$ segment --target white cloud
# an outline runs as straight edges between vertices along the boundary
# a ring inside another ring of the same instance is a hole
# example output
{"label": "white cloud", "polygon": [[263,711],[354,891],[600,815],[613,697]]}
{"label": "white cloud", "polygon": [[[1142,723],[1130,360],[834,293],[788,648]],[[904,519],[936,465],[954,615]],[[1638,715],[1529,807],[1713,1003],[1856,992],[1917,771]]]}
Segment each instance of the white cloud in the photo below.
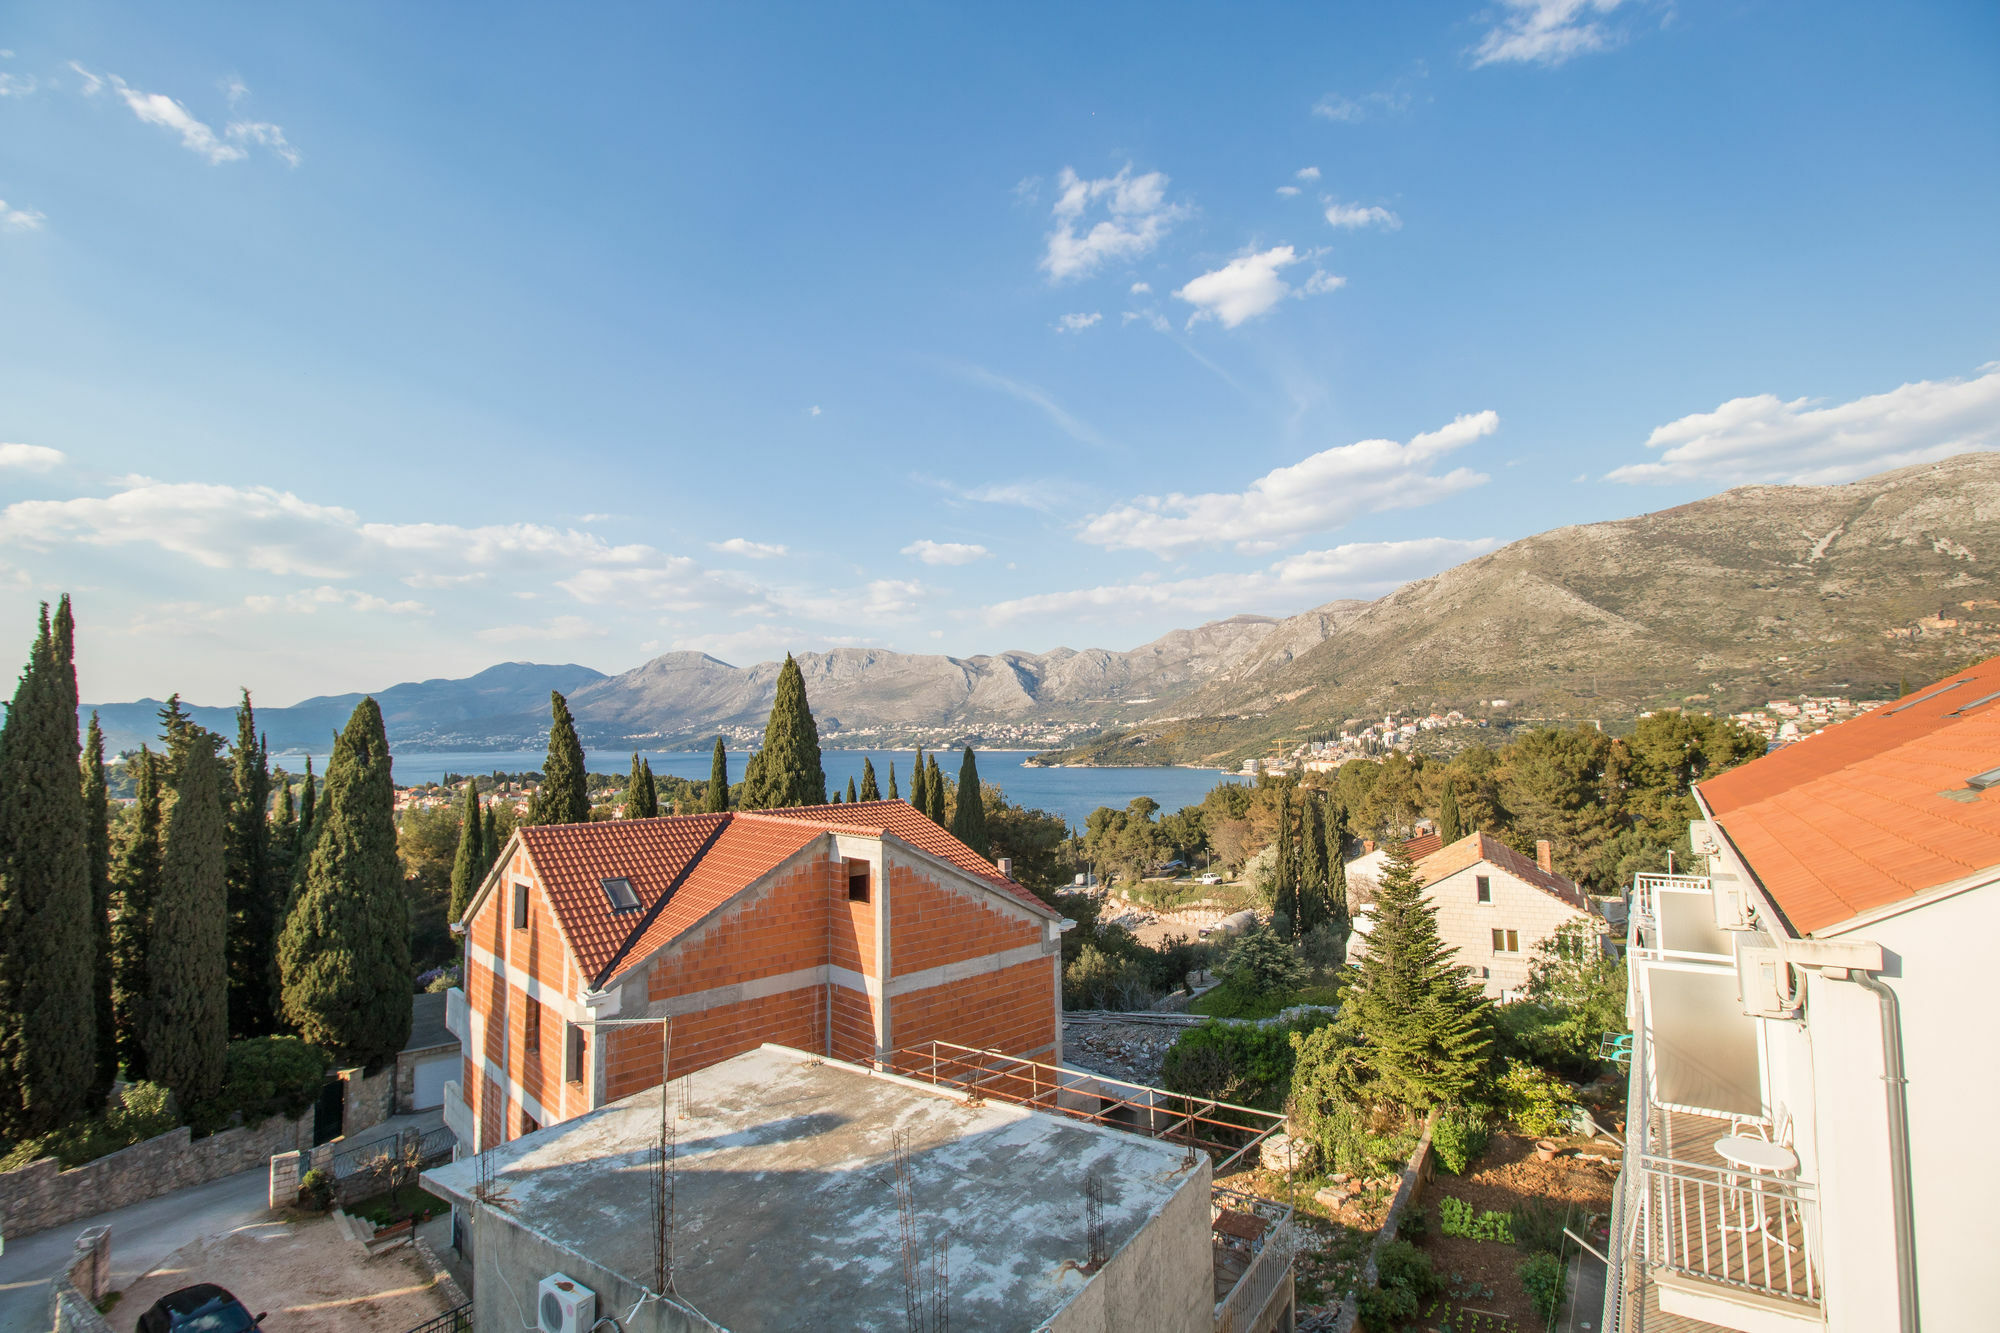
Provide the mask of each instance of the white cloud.
{"label": "white cloud", "polygon": [[1032,384],[1012,380],[979,367],[964,367],[964,373],[975,382],[997,389],[1042,410],[1057,427],[1077,441],[1101,448],[1106,447],[1106,441],[1096,430],[1067,411],[1042,389]]}
{"label": "white cloud", "polygon": [[983,503],[1016,506],[1042,512],[1048,512],[1074,503],[1078,497],[1078,487],[1073,483],[1055,479],[1031,479],[1004,483],[990,483],[972,487],[961,487],[948,482],[935,483],[959,499]]}
{"label": "white cloud", "polygon": [[65,456],[62,451],[45,446],[17,443],[0,443],[0,468],[16,468],[31,471],[47,471],[65,461]]}
{"label": "white cloud", "polygon": [[1658,461],[1621,466],[1606,479],[1626,483],[1709,481],[1736,483],[1829,484],[1965,452],[2000,448],[2000,361],[1982,366],[1975,378],[1907,383],[1891,391],[1828,406],[1804,397],[1785,402],[1772,393],[1733,399],[1708,412],[1689,415],[1654,429],[1646,447],[1662,451]]}
{"label": "white cloud", "polygon": [[985,620],[996,625],[1027,619],[1087,614],[1095,620],[1153,616],[1163,611],[1184,616],[1237,613],[1255,609],[1292,613],[1302,606],[1343,597],[1377,597],[1412,579],[1424,577],[1496,548],[1496,539],[1421,538],[1399,541],[1355,543],[1288,556],[1259,571],[1214,574],[1175,580],[1146,580],[1028,596],[1001,602],[985,608]]}
{"label": "white cloud", "polygon": [[281,127],[267,122],[255,122],[237,121],[229,124],[225,132],[229,138],[238,142],[254,143],[266,147],[292,167],[298,166],[303,157],[286,139]]}
{"label": "white cloud", "polygon": [[1415,507],[1486,482],[1487,476],[1462,467],[1437,476],[1431,466],[1446,455],[1498,429],[1498,414],[1490,410],[1460,417],[1437,431],[1416,435],[1406,444],[1380,438],[1327,449],[1256,479],[1244,492],[1144,496],[1086,520],[1079,539],[1106,548],[1145,550],[1163,556],[1192,547],[1230,543],[1245,552],[1269,551],[1296,536],[1338,527],[1361,513]]}
{"label": "white cloud", "polygon": [[1299,187],[1292,185],[1282,185],[1276,188],[1276,193],[1282,197],[1289,198],[1298,196],[1302,191]]}
{"label": "white cloud", "polygon": [[941,543],[927,539],[920,539],[901,549],[901,554],[914,557],[927,565],[938,566],[955,566],[968,564],[988,557],[990,553],[984,545],[957,543]]}
{"label": "white cloud", "polygon": [[580,616],[568,615],[557,617],[541,625],[516,624],[493,627],[478,631],[474,637],[485,642],[558,642],[582,639],[599,639],[607,637],[608,631]]}
{"label": "white cloud", "polygon": [[15,231],[39,230],[45,220],[45,215],[39,211],[12,207],[7,204],[5,200],[0,200],[0,229]]}
{"label": "white cloud", "polygon": [[[183,147],[215,164],[245,159],[249,154],[245,144],[263,145],[290,165],[297,166],[301,155],[288,143],[280,126],[266,122],[236,121],[229,124],[221,137],[184,105],[166,94],[146,93],[131,87],[116,74],[97,75],[74,61],[69,66],[83,78],[82,92],[89,97],[110,86],[139,120],[179,134]],[[232,106],[248,91],[236,80],[223,84]]]}
{"label": "white cloud", "polygon": [[345,589],[323,585],[282,595],[255,594],[244,597],[244,606],[252,611],[266,613],[281,611],[291,613],[312,614],[326,607],[342,607],[363,612],[385,612],[404,615],[431,615],[431,609],[423,603],[412,600],[392,601],[357,589]]}
{"label": "white cloud", "polygon": [[1295,174],[1295,178],[1301,181],[1318,181],[1321,176],[1320,170],[1315,165],[1299,169]]}
{"label": "white cloud", "polygon": [[17,96],[28,96],[35,92],[39,83],[33,75],[16,75],[0,72],[0,97]]}
{"label": "white cloud", "polygon": [[1330,92],[1312,106],[1312,113],[1315,117],[1341,123],[1358,123],[1377,113],[1392,113],[1404,110],[1409,104],[1409,94],[1398,92],[1373,92],[1352,97]]}
{"label": "white cloud", "polygon": [[1397,230],[1402,225],[1398,215],[1382,207],[1345,204],[1330,200],[1325,210],[1325,217],[1328,223],[1337,228],[1355,229],[1371,226],[1380,226],[1388,230]]}
{"label": "white cloud", "polygon": [[1053,327],[1059,332],[1076,333],[1098,324],[1102,318],[1101,312],[1064,314]]}
{"label": "white cloud", "polygon": [[812,405],[808,410],[808,415],[814,417],[822,416],[822,408],[818,405]]}
{"label": "white cloud", "polygon": [[1149,283],[1141,281],[1133,283],[1129,289],[1132,294],[1150,294],[1152,290]]}
{"label": "white cloud", "polygon": [[1332,291],[1344,284],[1345,279],[1317,271],[1297,290],[1279,276],[1279,271],[1303,260],[1288,244],[1234,258],[1222,268],[1196,277],[1172,295],[1197,307],[1188,326],[1213,316],[1229,329],[1268,312],[1287,296],[1304,296]]}
{"label": "white cloud", "polygon": [[710,548],[719,552],[755,559],[768,559],[788,555],[788,549],[785,545],[755,542],[746,538],[736,537],[717,543],[710,543]]}
{"label": "white cloud", "polygon": [[248,87],[239,77],[231,76],[218,82],[218,86],[224,94],[231,107],[235,107],[249,95]]}
{"label": "white cloud", "polygon": [[876,579],[859,589],[801,592],[793,590],[772,590],[768,595],[771,603],[795,614],[823,622],[871,625],[884,620],[907,620],[921,611],[920,602],[931,590],[917,580]]}
{"label": "white cloud", "polygon": [[[1108,261],[1135,258],[1152,250],[1172,224],[1187,214],[1186,206],[1166,204],[1165,191],[1170,178],[1157,171],[1134,177],[1128,165],[1110,178],[1083,179],[1066,166],[1058,177],[1059,194],[1052,210],[1056,225],[1046,238],[1046,249],[1039,266],[1054,283],[1085,277]],[[1101,205],[1105,215],[1084,229],[1088,216]]]}
{"label": "white cloud", "polygon": [[1623,0],[1500,0],[1504,12],[1499,23],[1488,31],[1472,55],[1475,67],[1498,63],[1536,63],[1551,67],[1561,65],[1575,56],[1608,48],[1618,38],[1595,18],[1616,10]]}

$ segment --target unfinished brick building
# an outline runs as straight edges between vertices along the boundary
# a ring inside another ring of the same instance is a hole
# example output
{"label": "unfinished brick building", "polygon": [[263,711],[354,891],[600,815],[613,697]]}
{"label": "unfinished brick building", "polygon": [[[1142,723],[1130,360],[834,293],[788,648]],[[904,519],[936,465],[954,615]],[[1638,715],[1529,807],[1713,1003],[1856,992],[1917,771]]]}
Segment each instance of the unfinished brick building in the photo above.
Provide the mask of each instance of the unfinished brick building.
{"label": "unfinished brick building", "polygon": [[464,985],[448,1008],[465,1050],[462,1079],[446,1089],[446,1119],[465,1143],[487,1148],[679,1076],[770,1042],[862,1063],[916,1042],[943,1040],[1056,1063],[1060,1061],[1060,915],[904,801],[519,828],[465,913]]}

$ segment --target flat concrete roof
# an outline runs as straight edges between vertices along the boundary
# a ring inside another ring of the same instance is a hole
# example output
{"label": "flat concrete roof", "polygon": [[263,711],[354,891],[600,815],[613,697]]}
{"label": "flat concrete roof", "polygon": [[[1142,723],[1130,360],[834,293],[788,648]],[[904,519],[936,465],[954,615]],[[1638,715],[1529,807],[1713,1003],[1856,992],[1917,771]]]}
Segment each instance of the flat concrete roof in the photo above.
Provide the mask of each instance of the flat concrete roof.
{"label": "flat concrete roof", "polygon": [[[675,1283],[679,1294],[712,1319],[740,1331],[812,1326],[901,1327],[905,1313],[892,1133],[907,1135],[919,1240],[947,1243],[952,1325],[961,1328],[1031,1328],[1051,1317],[1086,1286],[1085,1181],[1100,1180],[1109,1254],[1129,1242],[1190,1178],[1183,1148],[1000,1101],[969,1106],[962,1094],[770,1044],[692,1075],[690,1116],[679,1118],[679,1081],[666,1090],[677,1133]],[[658,1133],[662,1089],[655,1088],[491,1150],[494,1189],[505,1192],[504,1218],[640,1286],[650,1286],[655,1264],[648,1174]],[[424,1173],[434,1190],[469,1202],[479,1173],[473,1158]]]}

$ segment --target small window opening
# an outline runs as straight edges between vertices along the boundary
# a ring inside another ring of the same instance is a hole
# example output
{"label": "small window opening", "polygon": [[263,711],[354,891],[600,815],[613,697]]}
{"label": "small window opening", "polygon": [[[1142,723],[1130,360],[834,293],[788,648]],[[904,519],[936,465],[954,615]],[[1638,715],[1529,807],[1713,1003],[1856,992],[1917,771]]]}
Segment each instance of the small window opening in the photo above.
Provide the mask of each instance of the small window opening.
{"label": "small window opening", "polygon": [[1519,951],[1518,931],[1495,928],[1492,932],[1493,949],[1494,953],[1514,953]]}
{"label": "small window opening", "polygon": [[614,913],[623,913],[636,910],[641,906],[631,881],[624,877],[602,879],[600,883]]}
{"label": "small window opening", "polygon": [[529,923],[529,890],[527,884],[517,881],[514,886],[514,898],[513,925],[515,929],[526,930]]}
{"label": "small window opening", "polygon": [[524,1015],[524,1052],[530,1055],[539,1054],[541,1046],[541,1027],[542,1005],[532,995],[525,998]]}
{"label": "small window opening", "polygon": [[851,902],[871,902],[870,864],[864,861],[857,862],[851,861],[848,865],[848,897]]}
{"label": "small window opening", "polygon": [[567,1029],[566,1082],[581,1082],[584,1077],[587,1048],[587,1040],[584,1030],[576,1024],[568,1024]]}
{"label": "small window opening", "polygon": [[1490,903],[1492,899],[1490,876],[1475,876],[1477,901],[1483,903]]}

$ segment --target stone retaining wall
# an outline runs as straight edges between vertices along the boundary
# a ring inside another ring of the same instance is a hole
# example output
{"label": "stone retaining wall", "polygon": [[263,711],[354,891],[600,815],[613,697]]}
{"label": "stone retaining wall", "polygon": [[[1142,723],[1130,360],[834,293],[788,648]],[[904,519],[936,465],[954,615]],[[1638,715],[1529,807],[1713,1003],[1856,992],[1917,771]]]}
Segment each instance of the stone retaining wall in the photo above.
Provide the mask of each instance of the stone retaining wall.
{"label": "stone retaining wall", "polygon": [[339,1070],[338,1077],[345,1083],[342,1137],[351,1137],[390,1118],[394,1110],[396,1068],[393,1062],[368,1075],[360,1068]]}
{"label": "stone retaining wall", "polygon": [[314,1115],[309,1111],[297,1118],[273,1117],[259,1125],[233,1128],[196,1141],[184,1126],[71,1169],[63,1171],[52,1157],[0,1175],[0,1234],[12,1239],[250,1169],[263,1168],[272,1154],[311,1146]]}
{"label": "stone retaining wall", "polygon": [[1431,1141],[1438,1112],[1433,1112],[1427,1120],[1420,1142],[1402,1171],[1399,1186],[1383,1223],[1371,1247],[1355,1289],[1343,1295],[1341,1311],[1334,1326],[1335,1333],[1354,1333],[1358,1319],[1358,1293],[1376,1286],[1379,1278],[1378,1256],[1383,1246],[1395,1240],[1400,1222],[1409,1209],[1416,1205],[1423,1188],[1436,1174]]}

